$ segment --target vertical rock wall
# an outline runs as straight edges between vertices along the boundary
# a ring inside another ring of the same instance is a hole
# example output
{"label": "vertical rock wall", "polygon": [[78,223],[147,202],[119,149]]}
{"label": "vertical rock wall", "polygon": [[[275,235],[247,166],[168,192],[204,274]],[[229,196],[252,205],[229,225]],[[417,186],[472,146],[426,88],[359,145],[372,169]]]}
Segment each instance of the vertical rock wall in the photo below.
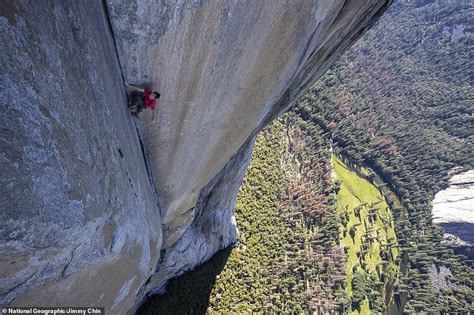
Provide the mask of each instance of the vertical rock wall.
{"label": "vertical rock wall", "polygon": [[116,314],[125,313],[134,302],[137,291],[154,270],[161,246],[161,223],[157,202],[149,181],[135,126],[126,106],[126,95],[104,5],[99,1],[2,1],[0,22],[2,50],[1,56],[0,149],[0,234],[0,305],[102,305]]}
{"label": "vertical rock wall", "polygon": [[[0,271],[0,303],[14,305],[85,305],[104,306],[109,312],[120,314],[130,310],[149,293],[161,287],[170,278],[194,267],[211,257],[216,251],[236,241],[237,237],[233,214],[236,193],[246,170],[256,133],[272,119],[285,110],[317,80],[344,50],[374,22],[390,1],[297,0],[293,1],[166,1],[144,0],[70,1],[2,1],[0,5],[1,53],[0,152],[1,215]],[[123,78],[129,83],[151,85],[162,93],[154,123],[149,112],[138,119],[139,139],[134,121],[127,112]]]}
{"label": "vertical rock wall", "polygon": [[174,244],[192,223],[195,216],[195,206],[202,188],[210,182],[243,144],[280,112],[287,108],[318,78],[346,47],[354,41],[383,11],[389,1],[298,0],[291,1],[168,1],[161,3],[149,0],[108,0],[107,4],[125,81],[130,83],[151,85],[163,94],[157,109],[158,117],[154,123],[146,114],[139,120],[139,127],[146,147],[150,154],[150,163],[162,207],[165,249]]}
{"label": "vertical rock wall", "polygon": [[[167,280],[199,264],[217,250],[235,241],[235,234],[228,229],[232,226],[233,202],[245,169],[253,138],[266,124],[289,107],[319,78],[344,50],[360,36],[383,12],[391,1],[223,1],[167,1],[164,5],[151,1],[126,1],[108,0],[107,5],[125,81],[129,83],[151,85],[163,94],[157,105],[157,121],[152,121],[150,113],[141,117],[138,123],[145,145],[150,154],[150,165],[162,207],[164,234],[164,245],[156,274],[143,289],[138,300],[148,291],[161,288]],[[205,221],[199,220],[198,212],[220,220],[212,221],[221,228],[213,227],[218,233],[203,238],[203,232],[210,228]],[[226,197],[219,203],[203,204],[203,200],[217,199],[219,189],[225,189]],[[223,176],[223,172],[234,176]]]}

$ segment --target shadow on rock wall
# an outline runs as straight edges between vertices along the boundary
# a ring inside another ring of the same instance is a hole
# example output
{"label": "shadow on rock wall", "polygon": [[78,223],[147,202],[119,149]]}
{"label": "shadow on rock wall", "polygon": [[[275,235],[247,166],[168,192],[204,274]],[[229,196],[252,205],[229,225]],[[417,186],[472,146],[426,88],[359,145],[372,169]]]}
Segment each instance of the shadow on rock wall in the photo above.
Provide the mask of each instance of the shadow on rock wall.
{"label": "shadow on rock wall", "polygon": [[180,277],[172,279],[166,287],[166,293],[162,295],[158,294],[151,297],[141,306],[137,313],[138,315],[153,314],[205,314],[209,304],[209,298],[217,276],[221,273],[233,248],[229,247],[214,255],[209,261],[192,271]]}
{"label": "shadow on rock wall", "polygon": [[474,259],[474,246],[473,248],[474,240],[474,224],[465,222],[454,222],[450,223],[440,223],[439,225],[443,228],[445,232],[459,238],[459,240],[453,241],[448,239],[449,244],[456,254],[461,254],[466,256],[470,259]]}

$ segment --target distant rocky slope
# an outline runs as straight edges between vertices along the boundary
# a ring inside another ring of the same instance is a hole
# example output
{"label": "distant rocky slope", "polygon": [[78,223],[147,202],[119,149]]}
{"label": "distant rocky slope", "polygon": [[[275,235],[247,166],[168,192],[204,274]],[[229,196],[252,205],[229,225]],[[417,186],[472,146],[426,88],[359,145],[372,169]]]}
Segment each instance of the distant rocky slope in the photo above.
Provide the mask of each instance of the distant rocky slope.
{"label": "distant rocky slope", "polygon": [[450,187],[437,193],[433,201],[433,222],[442,226],[445,231],[444,243],[456,248],[460,248],[464,249],[463,253],[471,257],[474,256],[474,199],[474,170],[472,170],[453,176],[449,181]]}
{"label": "distant rocky slope", "polygon": [[[118,314],[132,310],[146,294],[159,288],[169,279],[207,260],[218,250],[236,241],[236,231],[233,213],[236,193],[246,169],[253,142],[258,131],[293,104],[327,69],[345,49],[361,35],[383,12],[391,1],[261,1],[250,4],[242,2],[172,1],[165,4],[147,0],[110,1],[2,2],[0,23],[2,47],[1,59],[0,148],[1,217],[0,270],[0,300],[2,305],[96,305]],[[127,111],[124,83],[149,84],[162,93],[155,122],[145,115],[138,120],[138,129]]]}
{"label": "distant rocky slope", "polygon": [[467,223],[474,224],[474,169],[454,176],[449,180],[450,187],[437,193],[433,201],[433,221],[436,223]]}

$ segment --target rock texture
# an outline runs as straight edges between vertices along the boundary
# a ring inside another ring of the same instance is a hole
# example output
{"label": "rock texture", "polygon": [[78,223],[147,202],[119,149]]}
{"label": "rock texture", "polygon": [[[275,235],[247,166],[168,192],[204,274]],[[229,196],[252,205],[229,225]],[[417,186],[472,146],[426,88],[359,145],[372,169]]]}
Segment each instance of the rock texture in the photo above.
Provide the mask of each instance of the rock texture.
{"label": "rock texture", "polygon": [[449,181],[449,187],[446,189],[437,193],[433,201],[433,222],[440,225],[445,231],[443,243],[454,248],[456,252],[459,252],[471,258],[474,258],[474,170],[472,170],[453,176]]}
{"label": "rock texture", "polygon": [[195,206],[201,191],[217,174],[241,146],[270,120],[291,105],[334,62],[338,55],[362,33],[386,5],[386,1],[237,1],[210,1],[168,2],[164,5],[151,1],[110,0],[107,4],[125,80],[135,84],[150,84],[163,94],[158,107],[158,118],[156,122],[145,116],[139,122],[140,133],[150,156],[150,165],[159,195],[165,229],[164,245],[167,249],[181,237],[195,217]]}
{"label": "rock texture", "polygon": [[434,289],[438,291],[449,288],[453,288],[463,290],[469,290],[469,287],[462,285],[458,285],[450,281],[449,278],[452,274],[450,270],[444,266],[432,264],[429,269],[429,276]]}
{"label": "rock texture", "polygon": [[433,221],[436,223],[467,223],[474,224],[474,170],[472,170],[453,176],[449,181],[449,187],[446,189],[437,193],[433,201]]}
{"label": "rock texture", "polygon": [[[236,194],[249,160],[255,135],[270,121],[289,107],[320,77],[342,52],[368,28],[386,8],[390,1],[297,0],[293,1],[196,1],[115,0],[79,2],[72,1],[2,1],[0,18],[2,53],[0,120],[0,146],[1,218],[0,268],[2,275],[0,282],[1,304],[26,305],[88,305],[103,306],[114,314],[131,310],[149,293],[162,287],[168,279],[194,267],[209,258],[218,250],[235,242],[237,237],[233,213]],[[140,137],[127,110],[123,82],[151,85],[162,93],[155,123],[145,114],[137,121]]]}
{"label": "rock texture", "polygon": [[0,305],[90,305],[103,306],[117,314],[124,314],[135,301],[136,292],[154,271],[162,243],[161,220],[154,190],[150,183],[135,126],[126,107],[126,95],[104,5],[98,1],[33,1],[29,2],[3,1],[1,5],[0,32],[2,47],[1,59],[0,146],[0,234]]}

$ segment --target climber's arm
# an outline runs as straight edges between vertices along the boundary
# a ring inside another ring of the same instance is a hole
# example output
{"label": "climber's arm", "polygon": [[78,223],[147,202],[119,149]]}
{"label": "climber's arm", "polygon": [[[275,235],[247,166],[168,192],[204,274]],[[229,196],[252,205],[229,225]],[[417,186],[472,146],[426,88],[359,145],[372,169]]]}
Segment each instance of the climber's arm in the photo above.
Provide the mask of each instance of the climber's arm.
{"label": "climber's arm", "polygon": [[128,82],[126,85],[127,89],[131,90],[132,91],[138,91],[143,93],[144,92],[144,88],[141,87],[137,85],[132,84],[128,84]]}

